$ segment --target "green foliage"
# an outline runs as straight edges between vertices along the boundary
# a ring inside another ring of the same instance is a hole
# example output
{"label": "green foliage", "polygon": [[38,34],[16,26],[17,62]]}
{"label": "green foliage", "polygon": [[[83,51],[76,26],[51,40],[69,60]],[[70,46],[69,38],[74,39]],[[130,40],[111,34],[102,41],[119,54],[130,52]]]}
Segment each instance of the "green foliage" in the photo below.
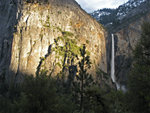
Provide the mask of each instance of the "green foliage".
{"label": "green foliage", "polygon": [[22,113],[41,113],[41,112],[45,113],[49,112],[51,113],[55,112],[55,105],[57,104],[57,100],[56,91],[54,84],[55,84],[53,80],[45,74],[47,73],[45,72],[41,72],[41,75],[38,76],[34,78],[35,77],[29,76],[31,77],[26,77],[23,86],[23,90],[22,94],[20,98],[20,100],[17,104],[19,107],[19,111]]}
{"label": "green foliage", "polygon": [[86,43],[89,44],[89,40],[86,40]]}
{"label": "green foliage", "polygon": [[56,81],[55,79],[50,76],[47,75],[47,71],[41,71],[41,73],[35,77],[31,76],[26,76],[23,83],[15,85],[13,84],[8,87],[7,85],[2,87],[7,87],[5,91],[4,88],[2,88],[4,92],[0,94],[0,113],[73,113],[71,112],[75,111],[75,105],[73,101],[72,103],[72,98],[70,94],[65,94],[61,92],[59,92],[57,86],[59,85]]}
{"label": "green foliage", "polygon": [[47,16],[46,20],[43,26],[46,27],[51,28],[50,22],[50,18],[51,17]]}
{"label": "green foliage", "polygon": [[76,82],[75,80],[73,84],[74,88],[74,94],[77,99],[79,99],[79,101],[77,102],[80,107],[81,112],[84,112],[85,107],[84,102],[85,104],[85,94],[86,96],[85,91],[86,87],[88,87],[92,85],[94,83],[93,80],[92,76],[87,73],[87,70],[90,69],[91,65],[90,67],[91,61],[90,63],[90,58],[87,54],[86,56],[86,48],[84,44],[83,46],[80,50],[81,57],[81,61],[79,61],[79,75],[76,75]]}
{"label": "green foliage", "polygon": [[101,88],[106,91],[109,90],[111,90],[112,87],[110,87],[110,82],[111,80],[110,75],[109,75],[103,71],[99,68],[97,66],[96,71],[96,85],[97,83],[100,87]]}
{"label": "green foliage", "polygon": [[73,36],[73,33],[66,31],[62,31],[62,34],[65,36]]}
{"label": "green foliage", "polygon": [[[64,70],[69,68],[69,65],[73,64],[75,59],[78,59],[78,55],[80,54],[80,48],[81,47],[77,46],[77,44],[76,40],[71,37],[73,37],[73,33],[66,31],[62,31],[59,27],[58,29],[62,32],[62,36],[58,37],[55,40],[54,38],[54,43],[55,47],[51,49],[53,50],[51,51],[55,51],[56,52],[56,56],[55,58],[59,59],[59,61],[61,60],[62,62],[61,63],[57,62],[56,64],[59,64],[59,67],[62,67],[62,71],[59,73],[64,72]],[[60,42],[64,44],[65,45],[59,45]],[[59,75],[61,75],[60,73]]]}
{"label": "green foliage", "polygon": [[88,86],[85,90],[85,95],[86,93],[85,98],[85,99],[84,103],[86,111],[89,111],[95,113],[100,113],[98,112],[103,113],[107,113],[107,111],[106,106],[104,102],[105,102],[104,98],[102,96],[102,91],[99,87],[98,85],[93,85],[89,87]]}
{"label": "green foliage", "polygon": [[127,96],[126,98],[126,93],[125,95],[122,91],[110,90],[110,92],[104,95],[103,98],[105,99],[105,103],[107,106],[108,112],[111,113],[130,113],[128,110],[128,103],[126,102]]}
{"label": "green foliage", "polygon": [[139,42],[136,47],[136,48],[134,52],[134,58],[135,62],[132,70],[130,75],[129,76],[129,89],[128,96],[130,101],[128,102],[130,103],[129,106],[130,110],[134,112],[135,113],[146,113],[150,112],[150,77],[150,23],[144,23],[142,27],[142,33],[141,38]]}
{"label": "green foliage", "polygon": [[149,67],[150,63],[150,23],[144,23],[142,27],[142,31],[141,38],[139,42],[136,47],[135,51],[134,52],[134,57],[137,64],[146,65],[148,65]]}
{"label": "green foliage", "polygon": [[59,11],[58,10],[58,14],[61,14],[63,12]]}
{"label": "green foliage", "polygon": [[4,81],[0,83],[0,112],[3,113],[11,113],[15,110],[16,106],[15,108],[15,102],[18,98],[20,95],[21,89],[21,85],[17,84],[12,84],[14,83],[9,84],[9,85],[4,82],[6,81]]}

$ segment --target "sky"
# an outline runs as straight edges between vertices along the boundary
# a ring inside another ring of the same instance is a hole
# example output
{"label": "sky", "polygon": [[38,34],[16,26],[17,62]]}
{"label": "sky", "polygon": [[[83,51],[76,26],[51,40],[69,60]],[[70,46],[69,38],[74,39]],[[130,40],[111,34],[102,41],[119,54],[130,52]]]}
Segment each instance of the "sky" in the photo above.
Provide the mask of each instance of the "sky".
{"label": "sky", "polygon": [[120,5],[128,1],[129,0],[76,0],[80,5],[83,9],[89,13],[90,13],[98,9],[107,8],[116,8]]}

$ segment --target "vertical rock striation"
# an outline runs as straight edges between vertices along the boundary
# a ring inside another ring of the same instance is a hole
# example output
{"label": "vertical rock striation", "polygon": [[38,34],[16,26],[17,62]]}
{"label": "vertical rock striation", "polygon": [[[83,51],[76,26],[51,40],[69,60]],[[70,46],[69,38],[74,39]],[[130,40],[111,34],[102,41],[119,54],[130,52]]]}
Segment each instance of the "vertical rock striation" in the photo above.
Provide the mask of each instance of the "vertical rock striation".
{"label": "vertical rock striation", "polygon": [[[105,31],[100,24],[99,24],[81,9],[79,5],[73,0],[48,0],[48,2],[39,2],[39,1],[32,3],[28,3],[24,0],[25,1],[19,0],[1,0],[0,3],[0,23],[1,21],[0,28],[0,72],[3,73],[5,69],[6,71],[5,73],[8,80],[14,79],[17,81],[21,81],[21,75],[27,74],[28,75],[33,75],[43,69],[47,70],[54,75],[58,74],[61,70],[62,66],[66,65],[72,65],[72,61],[69,59],[77,59],[73,62],[75,66],[80,58],[79,59],[75,56],[79,51],[79,49],[84,43],[86,46],[92,62],[92,68],[88,72],[95,73],[97,68],[99,68],[105,72],[107,71],[106,58]],[[68,59],[64,59],[65,54],[68,42],[72,55]],[[76,58],[72,58],[73,54]]]}

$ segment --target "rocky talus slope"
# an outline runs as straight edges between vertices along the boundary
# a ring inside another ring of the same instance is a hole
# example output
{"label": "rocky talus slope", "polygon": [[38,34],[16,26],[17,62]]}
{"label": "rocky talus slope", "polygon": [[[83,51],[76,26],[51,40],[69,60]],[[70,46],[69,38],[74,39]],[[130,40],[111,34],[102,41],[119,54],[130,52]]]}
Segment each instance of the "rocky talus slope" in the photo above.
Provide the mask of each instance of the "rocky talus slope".
{"label": "rocky talus slope", "polygon": [[1,75],[6,75],[6,79],[20,81],[21,79],[21,75],[25,74],[29,75],[33,74],[38,73],[42,70],[46,70],[53,75],[57,75],[61,71],[70,72],[66,70],[68,70],[72,67],[76,68],[77,63],[81,57],[79,56],[81,45],[85,44],[92,63],[92,67],[89,72],[95,73],[97,67],[106,72],[107,68],[106,57],[105,32],[101,25],[99,24],[81,9],[79,5],[73,0],[49,0],[45,2],[44,0],[42,2],[38,1],[33,3],[23,0],[1,0],[0,3],[0,69]]}

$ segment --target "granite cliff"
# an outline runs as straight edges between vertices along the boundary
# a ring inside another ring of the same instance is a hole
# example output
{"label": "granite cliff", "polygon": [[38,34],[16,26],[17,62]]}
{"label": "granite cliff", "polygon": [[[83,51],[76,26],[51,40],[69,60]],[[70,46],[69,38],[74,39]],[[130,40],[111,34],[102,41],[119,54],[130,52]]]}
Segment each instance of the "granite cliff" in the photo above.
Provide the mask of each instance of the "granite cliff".
{"label": "granite cliff", "polygon": [[80,47],[85,44],[92,63],[92,68],[88,72],[95,73],[97,68],[99,68],[105,72],[107,72],[106,54],[105,35],[105,31],[102,26],[98,23],[92,18],[84,11],[80,7],[74,0],[31,0],[33,1],[25,0],[1,0],[0,3],[0,72],[0,76],[4,75],[8,81],[12,80],[19,81],[22,79],[22,75],[26,74],[29,75],[34,75],[42,70],[46,70],[53,75],[58,74],[62,69],[65,70],[69,69],[69,66],[75,66],[80,58],[80,56],[76,57],[79,53]]}

